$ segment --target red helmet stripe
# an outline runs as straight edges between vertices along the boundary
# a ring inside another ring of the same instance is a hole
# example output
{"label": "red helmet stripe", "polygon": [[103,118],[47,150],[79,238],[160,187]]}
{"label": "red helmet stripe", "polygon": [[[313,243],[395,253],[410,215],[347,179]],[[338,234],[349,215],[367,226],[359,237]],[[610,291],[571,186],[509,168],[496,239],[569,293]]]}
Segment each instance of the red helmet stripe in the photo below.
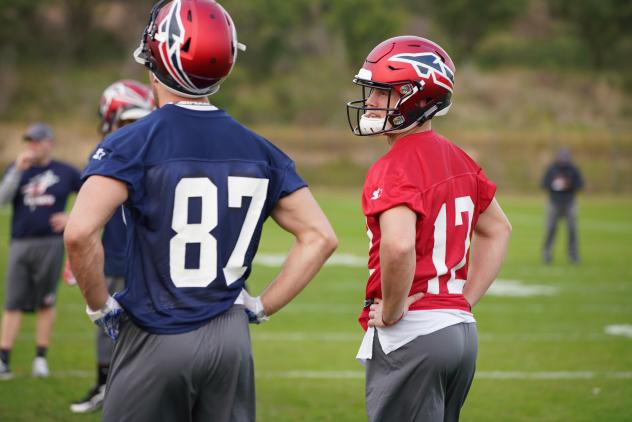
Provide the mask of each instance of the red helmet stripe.
{"label": "red helmet stripe", "polygon": [[162,60],[170,75],[181,85],[188,88],[187,83],[183,80],[180,77],[176,71],[173,64],[167,51],[167,45],[163,41],[159,46],[160,53]]}
{"label": "red helmet stripe", "polygon": [[169,11],[159,25],[159,29],[163,39],[160,43],[159,47],[162,60],[171,76],[182,86],[194,92],[198,90],[189,79],[182,68],[180,53],[181,46],[185,37],[185,29],[182,23],[180,15],[181,7],[181,0],[175,0],[172,5]]}

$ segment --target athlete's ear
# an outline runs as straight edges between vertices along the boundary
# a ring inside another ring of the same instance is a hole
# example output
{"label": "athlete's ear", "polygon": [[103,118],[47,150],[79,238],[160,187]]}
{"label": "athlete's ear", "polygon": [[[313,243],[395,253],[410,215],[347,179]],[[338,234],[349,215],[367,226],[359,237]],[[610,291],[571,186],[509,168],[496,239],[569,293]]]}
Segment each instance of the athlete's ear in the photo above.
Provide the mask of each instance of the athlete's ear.
{"label": "athlete's ear", "polygon": [[154,98],[155,103],[158,108],[162,106],[159,96],[158,90],[157,88],[159,84],[159,82],[156,76],[150,71],[148,72],[149,76],[149,79],[150,87],[152,91]]}

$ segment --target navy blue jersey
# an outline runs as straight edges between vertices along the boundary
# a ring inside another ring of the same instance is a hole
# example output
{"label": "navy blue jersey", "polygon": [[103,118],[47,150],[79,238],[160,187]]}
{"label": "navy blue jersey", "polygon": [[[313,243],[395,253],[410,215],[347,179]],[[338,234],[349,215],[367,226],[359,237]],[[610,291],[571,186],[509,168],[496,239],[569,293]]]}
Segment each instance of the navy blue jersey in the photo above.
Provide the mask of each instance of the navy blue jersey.
{"label": "navy blue jersey", "polygon": [[126,224],[129,219],[129,211],[122,205],[113,215],[104,228],[102,236],[102,242],[104,250],[104,272],[107,277],[125,277],[126,264],[127,258],[127,229]]}
{"label": "navy blue jersey", "polygon": [[35,237],[42,237],[54,235],[60,235],[63,233],[54,233],[50,224],[50,217],[55,213],[64,212],[69,194],[79,191],[81,183],[81,176],[79,170],[63,162],[52,160],[47,166],[32,166],[23,172],[18,189],[13,200],[12,235],[13,239]]}
{"label": "navy blue jersey", "polygon": [[[127,224],[129,220],[129,211],[122,205],[112,216],[110,220],[105,224],[102,235],[102,243],[104,251],[104,274],[108,277],[125,277],[127,250]],[[90,154],[91,158],[96,152],[96,149]]]}
{"label": "navy blue jersey", "polygon": [[155,111],[145,118],[118,130],[103,141],[96,150],[84,174],[84,179],[95,174],[117,179],[127,184],[128,196],[126,206],[130,211],[131,222],[128,241],[128,264],[126,274],[126,289],[116,298],[136,324],[152,333],[178,333],[194,330],[230,308],[239,294],[249,274],[261,235],[262,226],[280,198],[306,185],[296,172],[293,161],[272,144],[235,121],[223,110],[194,110],[170,104]]}

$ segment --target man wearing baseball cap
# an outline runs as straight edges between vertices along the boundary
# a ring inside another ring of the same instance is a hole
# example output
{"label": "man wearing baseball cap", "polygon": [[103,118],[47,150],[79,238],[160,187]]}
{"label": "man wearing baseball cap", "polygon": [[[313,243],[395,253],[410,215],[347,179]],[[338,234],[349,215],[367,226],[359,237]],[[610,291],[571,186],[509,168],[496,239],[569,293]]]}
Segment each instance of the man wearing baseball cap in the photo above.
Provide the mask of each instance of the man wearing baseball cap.
{"label": "man wearing baseball cap", "polygon": [[24,149],[18,155],[14,163],[9,167],[0,183],[0,207],[11,203],[13,212],[9,253],[6,278],[5,306],[0,329],[0,380],[13,377],[9,366],[10,352],[20,327],[22,312],[36,312],[36,355],[32,367],[32,375],[38,377],[47,377],[49,373],[46,355],[55,315],[54,305],[58,280],[62,266],[64,250],[62,236],[67,220],[65,209],[68,196],[80,189],[80,172],[68,164],[52,159],[54,144],[54,133],[47,124],[38,122],[30,125],[24,135]]}

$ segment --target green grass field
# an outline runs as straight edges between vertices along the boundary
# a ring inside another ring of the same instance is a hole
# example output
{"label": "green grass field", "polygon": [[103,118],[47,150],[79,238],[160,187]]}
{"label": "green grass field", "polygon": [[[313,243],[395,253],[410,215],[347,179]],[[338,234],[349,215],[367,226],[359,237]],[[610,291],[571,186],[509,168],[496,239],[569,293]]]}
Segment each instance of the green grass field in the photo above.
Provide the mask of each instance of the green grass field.
{"label": "green grass field", "polygon": [[[607,325],[632,325],[632,207],[632,198],[580,197],[580,224],[581,266],[569,266],[564,253],[565,229],[559,232],[554,265],[544,266],[540,263],[544,197],[500,197],[514,228],[509,253],[498,284],[534,296],[498,295],[512,290],[505,288],[485,297],[475,310],[480,338],[477,376],[462,413],[463,421],[632,421],[632,338],[606,334]],[[357,265],[328,265],[298,299],[265,325],[251,327],[257,377],[257,412],[259,421],[364,421],[363,368],[354,358],[363,333],[356,321],[363,297],[367,269]],[[15,379],[0,383],[0,421],[97,421],[100,415],[71,415],[67,405],[84,394],[94,380],[94,331],[83,311],[84,306],[78,289],[60,285],[57,323],[49,355],[52,377],[44,380],[30,378],[30,367],[34,352],[34,318],[27,315],[11,358]],[[364,257],[368,246],[359,205],[359,193],[320,191],[315,192],[338,233],[340,246],[336,253]],[[283,253],[291,240],[271,223],[266,228],[259,253]],[[249,282],[258,293],[279,268],[256,264]],[[9,210],[0,210],[0,239],[8,239]],[[7,241],[0,242],[0,273],[4,273]]]}

